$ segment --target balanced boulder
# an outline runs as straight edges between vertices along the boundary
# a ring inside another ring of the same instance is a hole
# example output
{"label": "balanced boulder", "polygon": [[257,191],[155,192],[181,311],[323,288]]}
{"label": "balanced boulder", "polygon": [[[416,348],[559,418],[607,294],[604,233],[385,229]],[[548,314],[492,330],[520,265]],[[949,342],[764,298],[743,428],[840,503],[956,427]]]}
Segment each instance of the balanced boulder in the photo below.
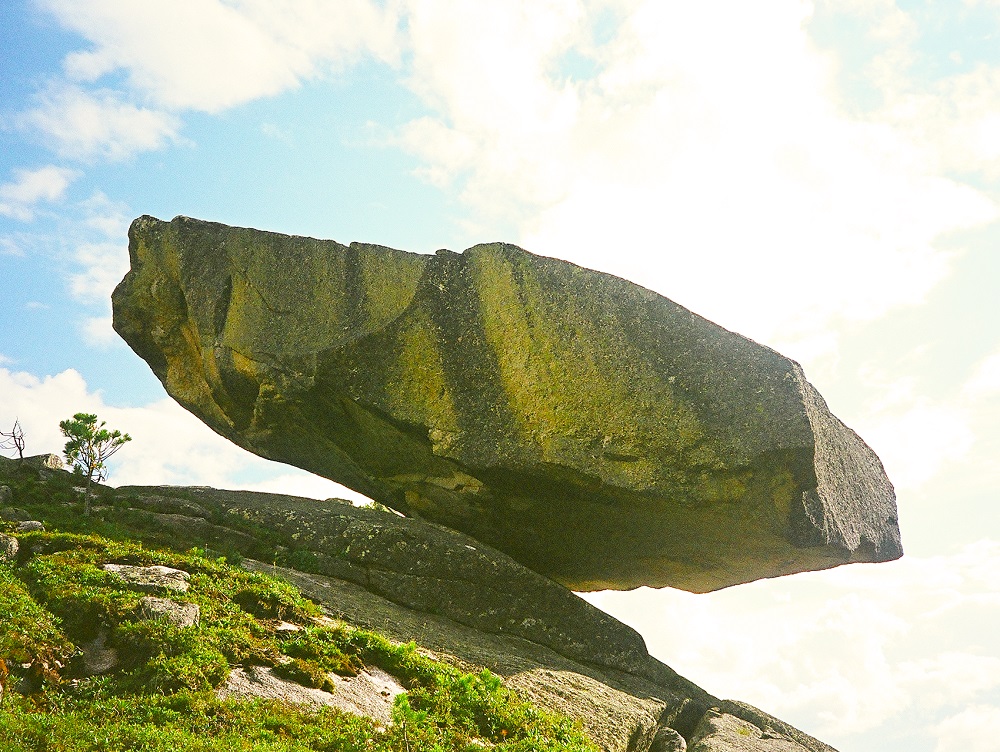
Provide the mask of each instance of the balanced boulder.
{"label": "balanced boulder", "polygon": [[368,244],[345,245],[177,217],[170,223],[142,216],[130,228],[131,270],[113,294],[115,328],[161,380],[169,394],[219,433],[255,453],[329,477],[392,508],[458,529],[511,555],[533,569],[577,590],[671,586],[702,592],[752,580],[858,561],[885,561],[902,555],[893,490],[874,451],[833,415],[796,363],[631,282],[499,243],[425,256]]}

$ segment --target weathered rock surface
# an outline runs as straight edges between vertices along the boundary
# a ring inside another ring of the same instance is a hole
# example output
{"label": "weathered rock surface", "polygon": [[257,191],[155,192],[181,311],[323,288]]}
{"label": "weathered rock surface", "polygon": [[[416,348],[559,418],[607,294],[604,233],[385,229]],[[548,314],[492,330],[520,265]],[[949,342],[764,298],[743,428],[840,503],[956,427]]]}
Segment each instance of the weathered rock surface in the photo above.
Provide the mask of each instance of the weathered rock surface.
{"label": "weathered rock surface", "polygon": [[161,598],[153,596],[145,596],[140,601],[140,617],[144,620],[161,620],[182,628],[198,626],[200,619],[200,607],[194,603],[184,603],[165,598]]}
{"label": "weathered rock surface", "polygon": [[144,592],[162,593],[171,592],[185,593],[189,588],[190,574],[174,568],[158,565],[144,567],[121,564],[104,564],[101,568],[105,571],[124,581],[132,589]]}
{"label": "weathered rock surface", "polygon": [[18,541],[15,537],[0,533],[0,562],[15,560],[19,550],[19,545]]}
{"label": "weathered rock surface", "polygon": [[234,670],[218,693],[221,697],[263,698],[298,704],[336,707],[348,712],[369,717],[387,725],[391,722],[391,714],[394,697],[405,691],[395,678],[378,668],[367,669],[352,677],[342,677],[332,673],[330,677],[336,686],[335,692],[303,686],[277,676],[271,668],[251,665]]}
{"label": "weathered rock surface", "polygon": [[901,555],[893,489],[874,453],[831,413],[796,363],[630,282],[501,244],[478,245],[461,254],[419,255],[367,244],[350,245],[237,228],[180,217],[169,223],[143,216],[130,229],[131,270],[113,294],[115,328],[155,372],[173,397],[221,434],[255,453],[335,479],[393,508],[447,525],[503,550],[534,570],[578,590],[667,585],[697,591],[854,561],[884,561]]}
{"label": "weathered rock surface", "polygon": [[108,645],[108,630],[102,626],[94,639],[79,646],[82,653],[81,675],[87,676],[100,675],[111,671],[119,665],[119,657],[116,649]]}
{"label": "weathered rock surface", "polygon": [[[648,659],[644,642],[639,634],[558,584],[522,566],[508,556],[461,533],[426,521],[400,517],[387,512],[355,507],[337,500],[323,501],[273,494],[191,487],[128,487],[118,489],[123,495],[144,497],[147,510],[169,493],[183,494],[187,500],[215,513],[232,526],[267,531],[297,548],[296,566],[308,566],[317,573],[352,582],[397,603],[492,633],[514,635],[551,648],[564,655],[626,671],[641,672]],[[246,534],[229,528],[229,541],[239,541]],[[172,529],[174,514],[163,514],[165,527]],[[687,681],[684,691],[697,689]]]}
{"label": "weathered rock surface", "polygon": [[692,736],[689,752],[806,752],[807,748],[782,734],[770,728],[764,730],[744,719],[713,709],[705,714]]}
{"label": "weathered rock surface", "polygon": [[[330,500],[324,502],[279,495],[203,488],[121,487],[119,497],[143,502],[144,524],[152,525],[158,509],[173,510],[179,501],[195,504],[208,515],[216,529],[233,529],[235,542],[252,530],[264,531],[295,569],[244,559],[244,567],[283,576],[325,607],[328,615],[419,647],[470,669],[488,668],[537,704],[581,721],[589,736],[606,752],[681,752],[710,708],[741,719],[761,730],[758,739],[787,738],[810,752],[833,752],[832,748],[748,705],[719,700],[647,654],[642,637],[564,588],[530,571],[504,554],[462,534],[428,522]],[[319,690],[287,687],[267,670],[249,669],[230,678],[231,691],[305,702],[327,702],[332,698]],[[366,687],[346,683],[334,694],[350,698]],[[174,514],[165,512],[167,530],[172,529]],[[350,699],[358,708],[368,701]]]}

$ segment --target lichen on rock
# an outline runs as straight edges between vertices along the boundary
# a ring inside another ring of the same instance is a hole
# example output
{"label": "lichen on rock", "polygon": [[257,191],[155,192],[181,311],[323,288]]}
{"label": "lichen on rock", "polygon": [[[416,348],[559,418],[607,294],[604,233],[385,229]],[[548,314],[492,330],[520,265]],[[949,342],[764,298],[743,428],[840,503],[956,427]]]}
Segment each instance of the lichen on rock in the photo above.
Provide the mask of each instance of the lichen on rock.
{"label": "lichen on rock", "polygon": [[796,363],[633,283],[499,242],[425,256],[373,245],[295,237],[177,217],[171,223],[141,216],[130,228],[131,270],[113,294],[115,328],[149,364],[171,395],[215,430],[253,452],[336,480],[391,508],[447,525],[499,548],[536,571],[578,590],[668,585],[700,592],[758,579],[857,561],[884,561],[901,556],[894,492],[875,453],[831,413]]}

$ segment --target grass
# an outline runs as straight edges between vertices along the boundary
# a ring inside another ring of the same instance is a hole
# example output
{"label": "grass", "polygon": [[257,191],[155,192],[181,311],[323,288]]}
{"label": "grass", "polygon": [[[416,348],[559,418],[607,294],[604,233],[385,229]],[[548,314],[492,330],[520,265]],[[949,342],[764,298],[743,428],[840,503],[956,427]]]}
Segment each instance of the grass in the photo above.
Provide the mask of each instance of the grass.
{"label": "grass", "polygon": [[[233,752],[334,752],[436,752],[493,749],[502,752],[591,752],[596,749],[573,723],[527,703],[488,671],[469,673],[421,654],[414,644],[396,644],[379,634],[320,619],[321,609],[287,583],[264,574],[248,572],[199,548],[177,551],[118,522],[74,515],[72,488],[29,481],[15,489],[18,507],[44,512],[50,531],[18,534],[21,550],[16,562],[0,563],[0,681],[5,687],[0,708],[0,749],[11,752],[115,752],[119,750]],[[220,699],[216,691],[236,666],[267,665],[305,686],[332,688],[331,673],[350,675],[375,666],[393,675],[407,691],[396,698],[390,726],[330,708],[316,710],[273,701]],[[111,562],[146,566],[156,563],[190,572],[190,591],[169,597],[199,605],[200,625],[184,628],[140,618],[140,594],[99,566]],[[118,652],[119,664],[107,674],[87,677],[80,647],[99,637]],[[282,621],[297,625],[297,631],[277,628]],[[10,532],[12,525],[0,523],[0,531]]]}

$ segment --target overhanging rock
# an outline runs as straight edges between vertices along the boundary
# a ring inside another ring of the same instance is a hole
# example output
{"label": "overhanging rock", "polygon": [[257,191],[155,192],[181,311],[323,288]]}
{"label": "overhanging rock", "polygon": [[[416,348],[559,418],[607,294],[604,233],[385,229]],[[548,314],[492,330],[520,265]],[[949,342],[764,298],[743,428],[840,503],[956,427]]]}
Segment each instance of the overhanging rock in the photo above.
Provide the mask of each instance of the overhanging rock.
{"label": "overhanging rock", "polygon": [[701,592],[748,581],[853,562],[894,560],[901,551],[893,490],[875,453],[833,415],[796,363],[631,282],[498,243],[424,256],[367,244],[350,245],[232,227],[180,217],[169,223],[143,216],[130,229],[131,270],[113,294],[115,328],[154,371],[174,398],[225,437],[260,455],[329,477],[395,509],[461,530],[506,552],[529,567],[577,590],[670,586]]}

